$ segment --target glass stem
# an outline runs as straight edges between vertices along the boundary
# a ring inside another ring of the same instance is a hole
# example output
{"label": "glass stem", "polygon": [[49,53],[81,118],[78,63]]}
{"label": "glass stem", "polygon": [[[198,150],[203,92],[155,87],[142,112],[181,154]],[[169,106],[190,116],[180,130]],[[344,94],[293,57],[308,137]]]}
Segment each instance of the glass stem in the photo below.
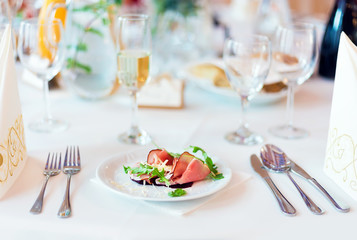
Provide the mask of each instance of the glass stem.
{"label": "glass stem", "polygon": [[290,128],[294,127],[293,126],[293,122],[294,104],[294,94],[295,82],[288,82],[288,87],[287,104],[287,126]]}
{"label": "glass stem", "polygon": [[133,91],[129,94],[131,94],[132,100],[132,116],[131,125],[131,129],[137,129],[138,127],[138,110],[137,95],[137,91]]}
{"label": "glass stem", "polygon": [[241,96],[241,123],[240,121],[241,128],[248,129],[249,126],[248,123],[246,119],[246,110],[249,104],[249,101],[247,96]]}
{"label": "glass stem", "polygon": [[44,120],[45,122],[49,122],[52,118],[52,116],[50,112],[49,94],[49,85],[47,80],[43,80],[43,93],[44,111]]}

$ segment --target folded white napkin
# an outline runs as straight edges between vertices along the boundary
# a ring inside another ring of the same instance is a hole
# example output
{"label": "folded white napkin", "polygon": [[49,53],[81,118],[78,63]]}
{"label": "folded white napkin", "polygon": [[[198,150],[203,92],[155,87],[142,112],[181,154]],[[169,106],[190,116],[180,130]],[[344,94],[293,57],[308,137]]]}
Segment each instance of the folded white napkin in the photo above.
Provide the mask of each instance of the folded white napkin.
{"label": "folded white napkin", "polygon": [[232,178],[226,187],[214,194],[209,196],[197,199],[185,201],[177,202],[162,202],[146,201],[142,201],[147,205],[175,215],[186,215],[191,213],[196,210],[200,207],[213,200],[218,198],[228,191],[231,191],[246,181],[251,178],[251,175],[241,172],[232,172]]}
{"label": "folded white napkin", "polygon": [[[225,192],[230,191],[236,188],[246,181],[251,178],[251,175],[241,172],[232,172],[232,177],[230,181],[227,186],[226,186],[221,190],[214,194],[204,197],[192,200],[183,201],[165,202],[161,201],[157,202],[153,201],[135,200],[137,201],[151,207],[153,207],[168,213],[175,215],[185,215],[191,213],[207,203],[223,195]],[[96,178],[91,180],[92,181],[103,186],[105,185]]]}
{"label": "folded white napkin", "polygon": [[11,27],[8,25],[1,39],[0,46],[0,199],[10,189],[21,172],[25,164],[27,156],[24,135],[24,129],[19,95],[18,90],[16,73],[11,36]]}
{"label": "folded white napkin", "polygon": [[326,174],[330,177],[345,191],[357,201],[357,172],[356,168],[357,140],[357,113],[356,109],[357,101],[357,48],[349,38],[342,32],[340,39],[337,61],[336,71],[331,111],[330,122],[324,169]]}

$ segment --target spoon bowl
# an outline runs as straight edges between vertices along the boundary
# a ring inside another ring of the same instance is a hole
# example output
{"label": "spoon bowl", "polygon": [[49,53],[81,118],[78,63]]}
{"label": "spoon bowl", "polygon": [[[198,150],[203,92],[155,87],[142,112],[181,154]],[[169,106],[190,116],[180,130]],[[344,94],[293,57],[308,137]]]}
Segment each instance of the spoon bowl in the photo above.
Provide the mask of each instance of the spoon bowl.
{"label": "spoon bowl", "polygon": [[324,213],[305,193],[295,181],[292,177],[290,173],[291,163],[289,159],[285,153],[281,149],[274,145],[270,144],[267,144],[262,147],[260,153],[262,161],[263,159],[263,164],[266,168],[271,170],[275,172],[284,173],[286,174],[297,189],[298,190],[306,205],[312,213],[319,215]]}
{"label": "spoon bowl", "polygon": [[267,144],[262,147],[260,152],[262,160],[263,160],[263,165],[270,170],[276,171],[279,172],[284,172],[289,170],[290,168],[290,161],[282,150],[276,146],[271,144]]}

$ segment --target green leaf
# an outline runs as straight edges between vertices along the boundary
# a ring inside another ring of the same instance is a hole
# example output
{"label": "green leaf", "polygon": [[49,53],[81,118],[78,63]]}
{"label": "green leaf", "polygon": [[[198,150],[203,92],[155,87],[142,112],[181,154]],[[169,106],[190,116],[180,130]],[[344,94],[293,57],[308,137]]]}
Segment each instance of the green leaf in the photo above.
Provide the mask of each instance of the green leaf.
{"label": "green leaf", "polygon": [[117,5],[121,5],[122,4],[122,0],[114,0],[114,3]]}
{"label": "green leaf", "polygon": [[67,61],[66,69],[67,67],[67,69],[76,68],[82,69],[84,71],[88,74],[92,73],[90,72],[92,71],[90,66],[83,64],[71,58],[68,58]]}
{"label": "green leaf", "polygon": [[76,50],[79,51],[87,51],[88,49],[87,45],[84,43],[83,42],[79,43],[76,47]]}
{"label": "green leaf", "polygon": [[131,169],[129,166],[123,166],[125,173],[127,174]]}
{"label": "green leaf", "polygon": [[169,186],[170,184],[169,180],[165,177],[164,173],[165,173],[164,169],[161,170],[163,171],[159,171],[158,168],[155,167],[150,178],[151,178],[155,176],[159,177],[159,181],[165,183],[166,186]]}
{"label": "green leaf", "polygon": [[[182,154],[170,152],[167,151],[167,153],[171,156],[175,158],[179,158],[181,155]],[[157,149],[162,149],[160,150],[165,149],[159,146],[157,145],[159,144],[155,144],[157,143],[153,141],[152,143],[156,146]],[[166,149],[165,150],[166,152]]]}
{"label": "green leaf", "polygon": [[197,12],[200,8],[199,1],[197,0],[154,0],[155,8],[156,6],[156,11],[158,15],[162,15],[167,11],[173,11],[181,13],[184,17],[195,15],[197,14]]}
{"label": "green leaf", "polygon": [[135,175],[140,176],[144,174],[150,175],[150,179],[154,177],[158,177],[160,182],[166,183],[164,184],[167,186],[171,185],[170,184],[169,180],[165,177],[165,170],[159,171],[159,169],[155,167],[151,166],[146,163],[140,163],[139,167],[136,167],[132,168],[128,166],[124,166],[124,170],[126,174],[129,172],[132,174],[137,174]]}
{"label": "green leaf", "polygon": [[178,158],[182,155],[178,153],[168,152],[169,155],[175,158]]}
{"label": "green leaf", "polygon": [[95,34],[101,37],[105,36],[104,35],[101,31],[95,28],[89,27],[90,28],[86,28],[84,31],[88,33],[88,32],[91,33]]}
{"label": "green leaf", "polygon": [[211,171],[210,176],[212,179],[217,180],[224,178],[223,174],[218,172],[217,167],[213,162],[212,160],[202,148],[195,146],[191,146],[188,148],[192,149],[193,154],[194,153],[196,153],[199,151],[201,152],[204,159],[203,163],[204,162],[207,165],[210,170]]}
{"label": "green leaf", "polygon": [[108,26],[106,25],[110,25],[110,20],[107,18],[103,18],[101,19],[103,24],[103,25]]}
{"label": "green leaf", "polygon": [[187,192],[184,190],[180,188],[179,188],[175,189],[175,190],[168,193],[169,196],[172,197],[179,197],[185,195],[186,195]]}

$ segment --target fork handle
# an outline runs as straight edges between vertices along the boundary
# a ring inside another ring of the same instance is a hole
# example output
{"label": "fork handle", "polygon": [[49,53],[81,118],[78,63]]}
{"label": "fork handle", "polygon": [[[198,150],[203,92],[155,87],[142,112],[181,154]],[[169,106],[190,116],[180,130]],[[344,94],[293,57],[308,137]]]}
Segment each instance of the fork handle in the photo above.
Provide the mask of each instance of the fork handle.
{"label": "fork handle", "polygon": [[59,210],[57,214],[59,216],[57,217],[65,218],[69,217],[71,213],[70,196],[70,190],[71,174],[67,174],[67,182],[65,194],[63,201]]}
{"label": "fork handle", "polygon": [[317,215],[320,215],[324,213],[324,211],[316,205],[316,203],[312,201],[300,187],[292,177],[290,174],[290,172],[286,171],[286,173],[291,181],[295,186],[299,192],[306,205],[311,212]]}
{"label": "fork handle", "polygon": [[37,214],[41,213],[43,204],[43,200],[45,191],[47,184],[48,181],[50,176],[48,175],[46,175],[46,177],[41,189],[41,190],[35,202],[30,210],[30,213]]}

